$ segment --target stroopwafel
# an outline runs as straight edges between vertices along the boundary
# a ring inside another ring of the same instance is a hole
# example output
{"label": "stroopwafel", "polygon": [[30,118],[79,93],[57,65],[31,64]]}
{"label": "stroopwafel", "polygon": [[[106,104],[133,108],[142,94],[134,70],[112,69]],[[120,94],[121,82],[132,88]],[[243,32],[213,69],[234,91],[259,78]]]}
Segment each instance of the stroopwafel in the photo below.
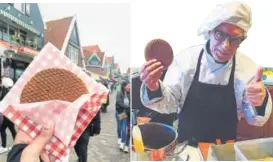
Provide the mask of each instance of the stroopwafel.
{"label": "stroopwafel", "polygon": [[39,72],[31,78],[29,82],[25,85],[22,91],[20,99],[20,103],[25,103],[40,102],[50,100],[61,100],[71,102],[75,101],[78,98],[83,94],[89,93],[87,88],[81,79],[71,72],[64,69],[52,68],[49,69],[43,70]]}
{"label": "stroopwafel", "polygon": [[166,41],[162,39],[154,39],[149,42],[148,43],[145,48],[145,57],[146,61],[153,60],[151,59],[156,59],[156,60],[161,62],[165,69],[169,67],[173,60],[173,51],[169,43]]}

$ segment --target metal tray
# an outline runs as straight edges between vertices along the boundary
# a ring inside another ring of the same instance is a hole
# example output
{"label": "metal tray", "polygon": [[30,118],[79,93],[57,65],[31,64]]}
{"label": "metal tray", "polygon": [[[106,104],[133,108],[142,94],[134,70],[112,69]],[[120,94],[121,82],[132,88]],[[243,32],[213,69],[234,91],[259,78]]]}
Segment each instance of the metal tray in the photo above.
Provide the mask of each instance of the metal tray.
{"label": "metal tray", "polygon": [[236,160],[235,156],[234,145],[233,143],[228,143],[230,144],[213,145],[209,148],[208,157],[208,161],[234,161]]}
{"label": "metal tray", "polygon": [[273,139],[272,137],[270,138],[265,138],[250,140],[237,142],[234,144],[235,154],[236,160],[241,161],[251,161],[261,159],[268,157],[273,157]]}

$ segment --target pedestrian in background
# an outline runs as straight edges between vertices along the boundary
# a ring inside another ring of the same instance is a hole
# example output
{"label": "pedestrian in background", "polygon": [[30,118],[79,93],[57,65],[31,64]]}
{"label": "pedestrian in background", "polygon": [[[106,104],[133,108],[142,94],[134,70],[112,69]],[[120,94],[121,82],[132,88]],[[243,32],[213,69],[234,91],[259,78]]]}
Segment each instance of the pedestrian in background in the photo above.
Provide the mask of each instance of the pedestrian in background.
{"label": "pedestrian in background", "polygon": [[[10,128],[9,129],[12,135],[14,141],[16,134],[16,132],[14,124],[7,118],[4,115],[3,118],[0,130],[1,134],[2,146],[1,144],[0,150],[0,154],[8,151],[10,149],[7,146],[7,139],[6,128]],[[4,98],[14,84],[13,80],[9,78],[5,77],[3,77],[1,81],[1,90],[0,101]]]}
{"label": "pedestrian in background", "polygon": [[74,147],[76,153],[78,157],[78,162],[87,162],[88,156],[88,148],[89,140],[90,136],[92,136],[100,134],[101,128],[101,124],[100,111],[98,111],[98,112],[84,131],[76,143],[76,145]]}
{"label": "pedestrian in background", "polygon": [[[109,105],[109,96],[110,98],[109,92],[107,98],[105,101],[102,105],[101,110],[101,112],[106,113],[107,113],[107,108]],[[104,86],[108,89],[108,85],[106,81],[104,81],[102,82]]]}
{"label": "pedestrian in background", "polygon": [[117,92],[116,99],[116,109],[117,127],[118,138],[119,147],[121,150],[125,152],[129,152],[129,139],[130,134],[128,129],[130,124],[130,90],[131,86],[129,82],[125,81],[123,82],[122,82],[120,91]]}

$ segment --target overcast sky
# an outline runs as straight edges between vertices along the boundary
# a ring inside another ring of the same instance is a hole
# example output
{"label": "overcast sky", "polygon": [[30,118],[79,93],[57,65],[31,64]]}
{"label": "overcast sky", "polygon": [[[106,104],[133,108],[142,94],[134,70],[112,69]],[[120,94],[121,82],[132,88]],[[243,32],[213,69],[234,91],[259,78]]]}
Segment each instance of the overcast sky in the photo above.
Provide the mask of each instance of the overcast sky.
{"label": "overcast sky", "polygon": [[[206,41],[201,37],[197,36],[197,31],[201,24],[215,5],[232,0],[189,0],[185,1],[179,0],[137,0],[130,3],[61,3],[54,3],[40,4],[42,14],[45,21],[70,16],[76,13],[82,45],[91,45],[98,44],[107,55],[114,55],[124,72],[130,64],[131,67],[139,67],[145,62],[144,57],[144,48],[147,42],[155,38],[161,38],[167,40],[172,47],[175,54],[188,47],[199,44],[202,44]],[[272,18],[273,12],[272,8],[273,4],[273,0],[265,0],[261,1],[253,0],[240,0],[249,4],[252,10],[253,25],[248,33],[248,37],[238,50],[248,56],[261,66],[273,67],[272,60],[267,58],[272,55],[271,51],[273,34],[273,20]]]}
{"label": "overcast sky", "polygon": [[128,69],[130,62],[131,42],[131,14],[130,3],[39,3],[40,10],[44,21],[46,21],[72,16],[76,14],[79,31],[80,39],[82,46],[89,45],[93,45],[98,44],[102,50],[109,56],[115,56],[115,61],[120,64],[121,70],[124,71]]}
{"label": "overcast sky", "polygon": [[[197,31],[201,24],[213,8],[220,3],[226,2],[229,0],[185,0],[187,1],[179,0],[137,0],[132,6],[132,52],[131,63],[133,67],[140,67],[145,62],[144,57],[144,48],[147,42],[155,38],[161,38],[167,40],[172,47],[175,54],[186,48],[195,45],[202,44],[206,41],[201,37],[197,36]],[[273,26],[273,0],[241,0],[249,4],[252,9],[253,20],[253,24],[248,34],[248,38],[240,45],[239,51],[248,56],[261,66],[266,66],[273,67],[273,62],[271,58],[273,54],[272,50]]]}

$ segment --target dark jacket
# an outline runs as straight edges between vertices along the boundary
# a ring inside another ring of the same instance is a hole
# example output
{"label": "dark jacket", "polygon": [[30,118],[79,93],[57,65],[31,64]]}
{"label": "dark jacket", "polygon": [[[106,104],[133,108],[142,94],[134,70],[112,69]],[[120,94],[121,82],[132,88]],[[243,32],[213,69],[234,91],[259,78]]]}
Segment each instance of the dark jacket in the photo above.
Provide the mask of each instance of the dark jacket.
{"label": "dark jacket", "polygon": [[[28,145],[29,144],[15,144],[9,152],[7,157],[7,161],[5,162],[20,162],[21,156],[21,155],[23,151]],[[40,157],[40,162],[44,162],[43,161]]]}
{"label": "dark jacket", "polygon": [[118,91],[116,97],[116,103],[115,107],[116,105],[116,110],[118,114],[123,113],[121,112],[126,112],[129,117],[130,115],[130,93],[127,93],[127,95],[129,99],[129,105],[124,104],[124,94],[120,91]]}
{"label": "dark jacket", "polygon": [[4,100],[3,99],[10,90],[12,88],[7,88],[3,86],[1,86],[0,89],[0,101]]}
{"label": "dark jacket", "polygon": [[98,112],[94,118],[93,119],[88,126],[88,128],[90,132],[90,136],[92,136],[100,134],[101,128],[101,122],[100,111],[98,111]]}
{"label": "dark jacket", "polygon": [[[0,101],[4,100],[3,99],[9,91],[11,89],[7,88],[3,87],[5,86],[1,86],[0,89]],[[7,118],[2,114],[0,112],[0,128],[4,119],[5,118]]]}
{"label": "dark jacket", "polygon": [[[138,117],[143,117],[147,116],[151,118],[151,122],[155,122],[171,125],[173,124],[173,121],[177,119],[177,113],[166,114],[162,114],[144,106],[140,98],[140,89],[142,82],[140,78],[139,74],[135,74],[137,75],[132,76],[132,99],[133,97],[132,104],[132,109],[134,109],[139,110],[137,114],[135,115]],[[161,80],[163,80],[167,70],[164,70],[164,72],[161,78]]]}

